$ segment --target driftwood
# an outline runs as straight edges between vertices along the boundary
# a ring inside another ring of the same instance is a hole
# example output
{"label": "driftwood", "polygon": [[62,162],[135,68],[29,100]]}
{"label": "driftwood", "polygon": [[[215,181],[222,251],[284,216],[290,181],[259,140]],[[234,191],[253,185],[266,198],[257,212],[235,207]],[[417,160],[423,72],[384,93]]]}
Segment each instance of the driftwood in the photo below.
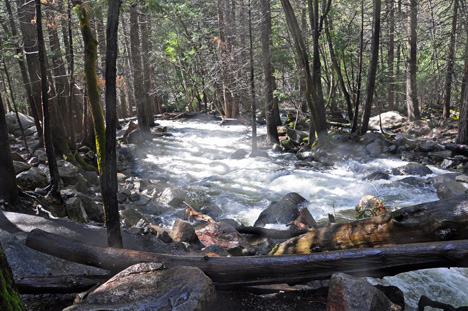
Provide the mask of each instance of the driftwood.
{"label": "driftwood", "polygon": [[88,275],[81,276],[57,276],[35,277],[25,277],[14,281],[18,289],[21,294],[31,294],[54,293],[76,293],[85,291],[100,283],[105,282],[111,276],[101,275],[92,276]]}
{"label": "driftwood", "polygon": [[155,262],[162,263],[166,268],[181,266],[194,266],[199,268],[213,280],[218,287],[237,285],[241,286],[284,283],[293,284],[314,279],[326,279],[336,272],[342,272],[357,276],[366,276],[381,277],[418,269],[441,267],[468,267],[468,240],[411,244],[377,248],[344,250],[304,255],[266,256],[240,257],[189,257],[160,254],[94,246],[37,229],[30,231],[25,245],[40,251],[64,259],[109,270],[114,273],[139,262]]}
{"label": "driftwood", "polygon": [[274,253],[275,255],[288,254],[306,254],[316,251],[347,249],[414,243],[468,239],[468,196],[464,195],[450,199],[425,203],[406,208],[402,208],[392,212],[369,218],[345,223],[333,223],[317,229],[312,229],[304,235],[292,238],[280,244]]}
{"label": "driftwood", "polygon": [[183,202],[187,207],[187,209],[185,211],[185,219],[196,220],[194,219],[203,220],[207,222],[212,223],[214,223],[215,222],[213,218],[208,215],[206,215],[196,211],[193,207],[188,204],[187,202],[183,201]]}

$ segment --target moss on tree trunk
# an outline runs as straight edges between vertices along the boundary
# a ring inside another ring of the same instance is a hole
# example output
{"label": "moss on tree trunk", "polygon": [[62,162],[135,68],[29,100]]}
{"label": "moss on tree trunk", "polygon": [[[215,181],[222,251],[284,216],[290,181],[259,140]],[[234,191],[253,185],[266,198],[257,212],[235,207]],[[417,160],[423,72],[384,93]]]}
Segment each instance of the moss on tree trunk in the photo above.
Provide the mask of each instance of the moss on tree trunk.
{"label": "moss on tree trunk", "polygon": [[105,125],[103,112],[100,100],[100,96],[96,71],[97,49],[98,42],[93,36],[87,11],[82,5],[77,4],[74,9],[80,21],[81,30],[85,47],[85,72],[89,106],[91,111],[95,133],[96,143],[97,160],[99,172],[102,177],[103,174],[105,159]]}
{"label": "moss on tree trunk", "polygon": [[16,311],[27,310],[21,300],[13,280],[13,276],[6,257],[2,248],[0,244],[0,310],[5,311]]}

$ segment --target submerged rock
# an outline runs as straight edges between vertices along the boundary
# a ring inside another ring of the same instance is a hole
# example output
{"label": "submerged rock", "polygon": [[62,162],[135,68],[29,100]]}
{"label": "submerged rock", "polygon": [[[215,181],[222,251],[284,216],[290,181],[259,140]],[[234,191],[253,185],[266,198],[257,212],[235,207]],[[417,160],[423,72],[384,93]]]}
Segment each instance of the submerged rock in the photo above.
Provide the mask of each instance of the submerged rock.
{"label": "submerged rock", "polygon": [[255,223],[254,226],[259,226],[263,227],[267,224],[286,224],[295,220],[299,215],[299,209],[308,203],[308,201],[300,195],[296,193],[290,193],[285,196],[278,202],[272,202],[268,207],[268,208],[262,211]]}
{"label": "submerged rock", "polygon": [[161,270],[162,265],[157,263],[142,263],[131,266],[119,273],[90,293],[81,301],[63,311],[92,311],[104,310],[139,311],[156,310],[179,311],[201,311],[209,309],[216,301],[216,291],[212,281],[200,269],[193,267],[180,267]]}
{"label": "submerged rock", "polygon": [[248,152],[243,149],[239,149],[237,150],[232,154],[230,158],[233,159],[243,159],[247,157],[248,156]]}

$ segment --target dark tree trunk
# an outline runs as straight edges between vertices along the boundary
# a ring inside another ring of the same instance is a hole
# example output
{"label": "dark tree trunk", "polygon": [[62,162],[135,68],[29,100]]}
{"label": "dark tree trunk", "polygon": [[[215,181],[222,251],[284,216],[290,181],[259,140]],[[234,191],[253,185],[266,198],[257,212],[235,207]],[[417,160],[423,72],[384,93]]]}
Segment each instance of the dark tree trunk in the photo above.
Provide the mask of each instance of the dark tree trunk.
{"label": "dark tree trunk", "polygon": [[276,144],[274,143],[279,143],[277,127],[274,117],[274,97],[273,93],[275,88],[274,84],[273,69],[271,62],[271,53],[270,49],[271,41],[271,21],[270,0],[261,0],[260,3],[262,20],[261,23],[262,59],[264,82],[265,104],[265,110],[267,126],[267,136],[269,143]]}
{"label": "dark tree trunk", "polygon": [[12,204],[16,203],[19,195],[18,189],[16,181],[16,176],[12,161],[6,120],[5,115],[4,104],[0,95],[0,177],[0,198]]}
{"label": "dark tree trunk", "polygon": [[249,52],[250,74],[250,80],[251,102],[252,126],[252,155],[255,155],[257,152],[257,138],[256,115],[256,109],[255,86],[254,66],[253,53],[253,45],[252,24],[251,1],[249,0],[248,8],[249,32]]}
{"label": "dark tree trunk", "polygon": [[380,39],[380,26],[381,4],[381,0],[374,0],[373,21],[373,32],[371,50],[371,57],[368,75],[366,90],[366,99],[363,106],[363,113],[361,121],[361,125],[360,134],[362,135],[366,133],[368,129],[368,125],[372,107],[375,88],[375,83],[378,64],[379,43]]}
{"label": "dark tree trunk", "polygon": [[447,69],[444,90],[444,96],[443,100],[444,104],[443,109],[443,118],[450,118],[450,110],[451,92],[453,76],[454,59],[455,51],[455,40],[457,28],[458,3],[459,1],[455,0],[453,3],[453,12],[451,30],[450,37],[450,41],[448,49],[447,62]]}
{"label": "dark tree trunk", "polygon": [[4,252],[2,246],[0,245],[0,303],[0,310],[5,311],[20,311],[27,310],[22,302],[18,292],[15,285],[12,272]]}
{"label": "dark tree trunk", "polygon": [[151,81],[151,71],[150,60],[151,44],[150,40],[151,34],[151,25],[148,16],[142,15],[141,23],[140,31],[141,29],[142,45],[143,74],[144,80],[144,87],[146,100],[145,101],[147,112],[147,121],[150,127],[155,125],[154,116],[154,108],[152,104],[152,98],[150,95],[152,82]]}
{"label": "dark tree trunk", "polygon": [[116,133],[117,127],[116,102],[117,101],[116,90],[116,69],[118,46],[117,47],[118,37],[118,28],[120,0],[109,0],[107,35],[106,66],[105,70],[106,88],[105,98],[106,106],[106,138],[105,149],[106,155],[105,170],[101,187],[105,209],[108,244],[111,247],[123,248],[120,221],[117,197],[117,187],[118,189],[117,176]]}
{"label": "dark tree trunk", "polygon": [[388,24],[389,22],[388,31],[388,47],[387,58],[388,74],[387,78],[388,84],[388,91],[387,98],[388,110],[393,111],[395,108],[394,83],[395,83],[394,70],[394,56],[395,34],[395,17],[394,0],[387,0]]}
{"label": "dark tree trunk", "polygon": [[407,56],[408,58],[406,74],[406,94],[408,117],[409,120],[420,120],[420,114],[417,89],[417,22],[418,0],[408,0],[409,7],[408,18],[408,29]]}
{"label": "dark tree trunk", "polygon": [[458,131],[457,143],[462,144],[468,144],[468,90],[468,78],[465,82],[465,86],[464,99],[461,108],[459,120]]}
{"label": "dark tree trunk", "polygon": [[361,92],[362,68],[363,54],[364,44],[363,40],[364,40],[363,34],[364,30],[364,0],[361,0],[361,20],[360,39],[360,43],[358,61],[358,68],[356,86],[356,91],[355,89],[356,94],[354,100],[354,112],[351,132],[354,133],[357,131],[358,125],[358,118],[360,102]]}
{"label": "dark tree trunk", "polygon": [[138,22],[138,12],[136,7],[132,6],[130,9],[130,46],[133,69],[134,85],[138,124],[142,134],[146,139],[150,134],[150,128],[147,117],[149,112],[147,110],[146,99],[144,85],[144,76],[141,55],[141,44],[139,27]]}
{"label": "dark tree trunk", "polygon": [[43,137],[47,158],[48,159],[51,182],[49,193],[55,197],[59,197],[60,196],[58,192],[59,188],[59,175],[56,157],[53,145],[53,143],[50,122],[49,104],[48,95],[48,85],[46,69],[46,62],[44,40],[42,26],[41,0],[35,0],[36,8],[37,41],[39,61],[41,74],[42,96],[43,129]]}

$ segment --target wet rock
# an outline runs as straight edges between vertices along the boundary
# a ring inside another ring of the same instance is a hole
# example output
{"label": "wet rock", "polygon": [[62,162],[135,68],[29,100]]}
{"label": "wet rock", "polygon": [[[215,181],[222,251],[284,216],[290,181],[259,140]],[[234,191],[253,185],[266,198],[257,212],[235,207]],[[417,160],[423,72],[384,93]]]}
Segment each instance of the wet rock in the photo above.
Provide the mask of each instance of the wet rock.
{"label": "wet rock", "polygon": [[200,269],[193,267],[180,267],[161,270],[162,265],[157,263],[140,263],[126,269],[116,275],[89,294],[83,300],[68,308],[63,311],[96,311],[100,310],[131,311],[164,310],[170,311],[207,310],[216,302],[216,291],[212,281]]}
{"label": "wet rock", "polygon": [[131,207],[128,207],[123,210],[120,211],[120,214],[125,225],[129,227],[132,227],[136,225],[139,221],[143,219],[146,223],[149,223],[148,219],[135,209]]}
{"label": "wet rock", "polygon": [[459,182],[468,183],[468,175],[462,174],[461,175],[457,175],[455,178],[455,180]]}
{"label": "wet rock", "polygon": [[304,207],[300,209],[299,214],[299,215],[296,220],[288,224],[296,228],[301,229],[306,229],[317,228],[318,226],[315,220],[308,209],[308,208]]}
{"label": "wet rock", "polygon": [[265,158],[269,158],[269,156],[267,152],[262,150],[258,150],[254,152],[253,152],[248,156],[250,157]]}
{"label": "wet rock", "polygon": [[414,177],[408,177],[401,179],[400,182],[409,185],[416,187],[424,187],[425,184],[424,183],[421,179]]}
{"label": "wet rock", "polygon": [[288,127],[286,129],[288,139],[293,143],[297,145],[299,145],[303,144],[304,140],[309,136],[307,132],[298,130]]}
{"label": "wet rock", "polygon": [[158,199],[158,203],[163,204],[165,204],[174,207],[182,207],[185,199],[185,195],[181,190],[169,188],[166,188],[161,194],[159,198]]}
{"label": "wet rock", "polygon": [[88,220],[88,216],[84,208],[84,206],[80,198],[76,197],[73,197],[67,200],[66,201],[66,208],[69,219],[80,223],[86,223],[90,220]]}
{"label": "wet rock", "polygon": [[428,153],[428,155],[431,160],[435,162],[442,162],[444,159],[452,157],[453,153],[452,151],[448,150],[443,150],[439,151],[433,152]]}
{"label": "wet rock", "polygon": [[450,178],[446,178],[437,188],[437,196],[441,199],[448,199],[456,196],[465,194],[467,190],[463,185],[456,181]]}
{"label": "wet rock", "polygon": [[29,164],[24,162],[17,161],[13,161],[14,170],[16,175],[28,170],[33,166]]}
{"label": "wet rock", "polygon": [[256,251],[247,241],[244,237],[239,234],[237,230],[226,222],[221,222],[217,223],[208,223],[203,226],[195,231],[199,239],[205,247],[212,245],[218,245],[227,249],[227,251],[233,255],[254,255]]}
{"label": "wet rock", "polygon": [[427,166],[417,163],[408,163],[408,164],[400,168],[399,167],[400,171],[406,174],[411,175],[424,176],[428,175],[433,174],[432,170],[427,167]]}
{"label": "wet rock", "polygon": [[278,202],[272,202],[268,208],[262,211],[255,223],[254,226],[259,226],[263,227],[267,224],[286,224],[294,220],[298,217],[299,213],[299,208],[307,205],[308,201],[297,193],[290,193],[285,196]]}
{"label": "wet rock", "polygon": [[357,217],[359,218],[363,218],[375,216],[386,212],[386,210],[382,202],[375,197],[375,196],[369,194],[365,194],[360,200],[358,204],[355,209],[358,215]]}
{"label": "wet rock", "polygon": [[33,190],[37,188],[43,188],[47,186],[48,184],[48,180],[46,174],[36,167],[31,167],[30,169],[21,173],[17,175],[17,182],[19,186],[26,190]]}
{"label": "wet rock", "polygon": [[293,150],[294,146],[292,142],[290,140],[286,139],[282,139],[281,141],[280,139],[280,146],[281,150],[285,151],[286,152],[291,152]]}
{"label": "wet rock", "polygon": [[174,241],[179,242],[186,242],[191,244],[195,244],[199,243],[199,239],[196,233],[194,228],[187,222],[177,218],[170,233],[170,236]]}
{"label": "wet rock", "polygon": [[368,155],[372,157],[376,157],[382,154],[383,150],[383,147],[381,142],[379,141],[375,141],[367,145],[366,146],[365,148]]}
{"label": "wet rock", "polygon": [[342,273],[336,273],[331,276],[328,294],[327,311],[392,311],[392,302],[379,290],[364,280]]}
{"label": "wet rock", "polygon": [[365,180],[388,180],[390,179],[390,175],[388,173],[381,171],[376,171],[365,177]]}
{"label": "wet rock", "polygon": [[233,159],[243,159],[247,157],[248,153],[248,152],[243,149],[239,149],[237,150],[232,154],[230,158]]}

